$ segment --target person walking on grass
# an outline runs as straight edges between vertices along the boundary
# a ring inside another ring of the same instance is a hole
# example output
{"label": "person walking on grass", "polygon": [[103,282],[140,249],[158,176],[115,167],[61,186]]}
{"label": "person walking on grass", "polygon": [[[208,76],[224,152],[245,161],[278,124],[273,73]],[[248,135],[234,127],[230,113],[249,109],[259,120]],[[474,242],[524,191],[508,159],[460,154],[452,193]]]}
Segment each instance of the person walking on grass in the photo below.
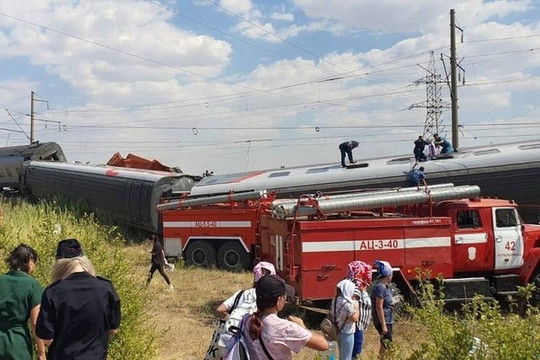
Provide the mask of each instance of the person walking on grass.
{"label": "person walking on grass", "polygon": [[[37,350],[38,360],[45,360],[45,343],[35,335],[35,331],[40,305],[42,293],[42,288],[38,281],[30,276],[35,269],[38,258],[37,251],[25,244],[21,244],[12,250],[9,256],[6,260],[9,270],[6,274],[0,276],[0,360],[31,360],[33,351],[32,336],[33,335]],[[31,331],[27,327],[30,320]]]}
{"label": "person walking on grass", "polygon": [[151,251],[151,268],[150,268],[147,280],[146,285],[149,285],[155,271],[157,270],[164,279],[171,290],[174,288],[167,274],[165,273],[164,266],[167,262],[163,248],[163,247],[156,235],[152,235],[151,239],[153,242],[153,246]]}

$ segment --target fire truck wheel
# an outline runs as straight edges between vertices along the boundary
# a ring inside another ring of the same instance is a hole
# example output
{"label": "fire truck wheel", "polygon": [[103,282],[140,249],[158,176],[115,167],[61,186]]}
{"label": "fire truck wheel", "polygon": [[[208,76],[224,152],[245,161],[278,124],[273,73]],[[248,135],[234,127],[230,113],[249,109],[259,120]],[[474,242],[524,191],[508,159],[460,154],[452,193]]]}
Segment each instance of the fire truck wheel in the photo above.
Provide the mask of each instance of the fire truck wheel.
{"label": "fire truck wheel", "polygon": [[217,259],[219,267],[225,270],[230,271],[239,271],[246,270],[250,263],[250,256],[239,242],[229,241],[220,246],[218,250]]}
{"label": "fire truck wheel", "polygon": [[204,241],[195,241],[188,246],[185,253],[185,260],[187,265],[190,265],[209,268],[216,266],[216,255],[215,248],[210,244]]}

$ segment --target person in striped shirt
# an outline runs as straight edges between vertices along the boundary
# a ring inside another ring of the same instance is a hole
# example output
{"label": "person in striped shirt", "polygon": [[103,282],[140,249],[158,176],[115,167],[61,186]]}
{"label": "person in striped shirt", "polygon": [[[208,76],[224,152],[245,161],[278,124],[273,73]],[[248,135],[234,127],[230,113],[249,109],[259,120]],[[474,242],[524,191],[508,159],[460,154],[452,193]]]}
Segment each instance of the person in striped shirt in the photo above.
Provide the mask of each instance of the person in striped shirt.
{"label": "person in striped shirt", "polygon": [[357,359],[361,354],[363,346],[364,333],[371,322],[372,316],[372,305],[370,297],[367,291],[367,287],[371,284],[372,278],[372,266],[362,261],[357,260],[348,264],[347,271],[347,278],[355,283],[356,287],[353,294],[353,299],[358,302],[359,316],[356,325],[356,329],[354,337],[354,343],[352,355],[352,359]]}

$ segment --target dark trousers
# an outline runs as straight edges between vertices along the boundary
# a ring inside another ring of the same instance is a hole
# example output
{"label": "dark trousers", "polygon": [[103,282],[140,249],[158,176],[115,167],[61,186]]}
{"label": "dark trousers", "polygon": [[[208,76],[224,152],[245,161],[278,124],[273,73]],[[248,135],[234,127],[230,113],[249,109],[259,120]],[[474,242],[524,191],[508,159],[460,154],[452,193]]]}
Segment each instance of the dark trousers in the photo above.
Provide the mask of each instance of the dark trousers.
{"label": "dark trousers", "polygon": [[152,263],[152,265],[150,269],[148,278],[147,280],[147,284],[149,284],[152,278],[155,271],[157,270],[165,280],[168,285],[169,285],[171,284],[170,280],[168,276],[165,272],[164,269],[163,264],[160,264]]}
{"label": "dark trousers", "polygon": [[414,151],[414,153],[416,161],[425,161],[427,160],[427,156],[424,154],[423,149],[415,148]]}
{"label": "dark trousers", "polygon": [[345,146],[340,145],[339,147],[341,155],[341,165],[342,167],[346,167],[345,160],[346,155],[347,155],[350,163],[352,164],[353,162],[353,158],[352,151],[349,147],[348,144],[343,145]]}

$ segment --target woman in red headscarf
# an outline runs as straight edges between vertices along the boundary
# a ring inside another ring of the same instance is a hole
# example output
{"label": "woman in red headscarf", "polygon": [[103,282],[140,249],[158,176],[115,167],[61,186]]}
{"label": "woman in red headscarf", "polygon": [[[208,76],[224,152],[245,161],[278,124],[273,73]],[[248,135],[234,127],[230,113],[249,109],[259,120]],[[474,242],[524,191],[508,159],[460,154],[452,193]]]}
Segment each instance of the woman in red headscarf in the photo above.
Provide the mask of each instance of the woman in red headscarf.
{"label": "woman in red headscarf", "polygon": [[370,324],[372,316],[372,305],[370,297],[366,289],[371,284],[372,278],[372,266],[362,261],[354,261],[348,264],[346,278],[354,282],[356,286],[353,296],[354,300],[358,301],[359,317],[357,321],[352,355],[352,359],[357,359],[362,351],[364,332]]}

